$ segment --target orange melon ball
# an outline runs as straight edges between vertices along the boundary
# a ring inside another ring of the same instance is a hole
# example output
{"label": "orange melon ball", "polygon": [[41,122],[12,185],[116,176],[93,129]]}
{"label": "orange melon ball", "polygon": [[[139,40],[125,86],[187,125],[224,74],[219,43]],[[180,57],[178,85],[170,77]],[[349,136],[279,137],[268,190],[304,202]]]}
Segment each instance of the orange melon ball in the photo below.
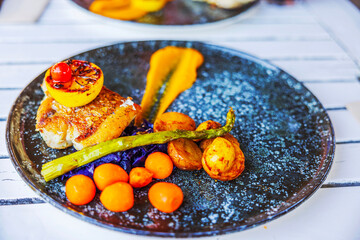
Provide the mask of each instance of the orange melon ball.
{"label": "orange melon ball", "polygon": [[72,203],[76,205],[83,205],[88,203],[92,201],[95,196],[96,192],[96,188],[94,183],[91,178],[88,177],[84,175],[74,175],[67,180],[65,187],[65,192],[68,200]]}
{"label": "orange melon ball", "polygon": [[173,170],[173,163],[171,159],[167,154],[160,152],[155,152],[151,154],[150,154],[145,161],[145,168],[149,170],[149,171],[153,173],[153,178],[158,179],[164,179],[170,176]]}
{"label": "orange melon ball", "polygon": [[180,187],[172,183],[162,182],[158,182],[153,185],[149,190],[148,195],[149,200],[152,205],[159,210],[166,213],[170,213],[173,212],[179,208],[183,201],[183,193]]}
{"label": "orange melon ball", "polygon": [[129,177],[126,171],[118,165],[110,163],[106,163],[97,167],[94,171],[93,178],[98,189],[102,191],[103,190],[108,186],[114,183],[119,182],[128,182]]}
{"label": "orange melon ball", "polygon": [[134,204],[134,198],[133,189],[130,184],[129,184],[125,182],[117,182],[113,184],[106,187],[102,192],[100,196],[100,200],[104,207],[109,210],[115,212],[123,212],[128,210],[132,208]]}
{"label": "orange melon ball", "polygon": [[152,180],[153,173],[151,172],[147,169],[143,167],[137,167],[132,169],[129,175],[129,184],[135,188],[140,188],[145,186],[149,184]]}

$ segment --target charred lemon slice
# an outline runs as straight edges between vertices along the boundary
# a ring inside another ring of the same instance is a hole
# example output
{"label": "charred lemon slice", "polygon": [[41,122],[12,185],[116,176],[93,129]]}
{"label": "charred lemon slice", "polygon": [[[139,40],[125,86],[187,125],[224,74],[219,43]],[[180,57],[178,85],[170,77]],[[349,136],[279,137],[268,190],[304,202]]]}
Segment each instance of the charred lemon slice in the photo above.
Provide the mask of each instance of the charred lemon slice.
{"label": "charred lemon slice", "polygon": [[85,105],[89,103],[96,98],[102,89],[104,80],[102,70],[94,64],[87,61],[75,60],[67,60],[67,61],[55,64],[46,72],[44,80],[47,91],[56,101],[65,106],[70,107],[77,107]]}

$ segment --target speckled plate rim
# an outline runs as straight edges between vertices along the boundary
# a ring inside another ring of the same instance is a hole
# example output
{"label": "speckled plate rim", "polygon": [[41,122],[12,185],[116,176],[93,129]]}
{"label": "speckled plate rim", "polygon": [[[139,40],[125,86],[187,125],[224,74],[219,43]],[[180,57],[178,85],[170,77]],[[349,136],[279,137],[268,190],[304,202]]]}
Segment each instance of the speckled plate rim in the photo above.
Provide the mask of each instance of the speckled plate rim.
{"label": "speckled plate rim", "polygon": [[153,42],[166,42],[175,44],[178,43],[194,43],[204,45],[202,46],[227,52],[270,68],[278,70],[283,74],[287,75],[293,80],[301,84],[302,88],[309,92],[314,99],[325,112],[325,116],[327,117],[330,131],[330,136],[327,142],[326,153],[322,159],[315,177],[311,179],[308,183],[279,207],[269,212],[262,213],[252,218],[237,222],[235,226],[231,224],[219,230],[209,230],[194,232],[166,232],[146,230],[142,230],[125,227],[117,227],[105,221],[97,220],[65,207],[54,199],[50,197],[47,193],[39,189],[33,181],[26,175],[21,166],[20,160],[15,153],[13,143],[11,140],[10,127],[13,114],[20,97],[29,86],[37,77],[28,84],[21,92],[11,108],[8,118],[6,128],[6,142],[8,151],[14,167],[23,180],[41,197],[47,202],[64,212],[77,218],[101,227],[126,233],[141,235],[161,237],[177,237],[181,238],[190,237],[199,237],[212,236],[236,232],[246,230],[264,224],[281,216],[294,209],[314,194],[321,186],[325,180],[332,166],[335,150],[335,135],[333,126],[329,116],[322,104],[310,90],[302,83],[297,80],[289,74],[269,62],[249,54],[236,50],[225,47],[209,44],[204,42],[188,41],[162,40],[150,40],[146,41],[121,42],[96,48],[81,53],[84,53],[95,50],[122,44]]}
{"label": "speckled plate rim", "polygon": [[119,27],[125,27],[129,29],[149,31],[151,33],[154,31],[178,32],[179,30],[184,31],[191,31],[206,30],[223,27],[236,23],[245,19],[249,18],[255,14],[263,4],[260,0],[257,0],[245,10],[235,16],[213,22],[198,24],[176,25],[161,25],[153,24],[141,23],[130,21],[120,20],[100,15],[92,12],[84,8],[76,3],[72,0],[68,1],[76,8],[95,19],[100,20],[104,23],[107,23]]}

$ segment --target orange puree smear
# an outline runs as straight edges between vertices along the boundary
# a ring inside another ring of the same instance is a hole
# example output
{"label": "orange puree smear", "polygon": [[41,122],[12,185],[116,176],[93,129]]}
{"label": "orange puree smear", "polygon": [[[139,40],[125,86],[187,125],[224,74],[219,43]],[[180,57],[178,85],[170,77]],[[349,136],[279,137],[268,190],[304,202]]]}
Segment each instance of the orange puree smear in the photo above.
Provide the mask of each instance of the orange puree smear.
{"label": "orange puree smear", "polygon": [[170,0],[95,0],[90,4],[89,10],[95,13],[108,17],[116,19],[125,20],[135,20],[141,18],[149,12],[153,12],[161,10],[166,4]]}
{"label": "orange puree smear", "polygon": [[[150,68],[147,77],[147,82],[145,92],[141,104],[143,114],[137,119],[139,120],[143,118],[148,118],[156,102],[158,101],[154,116],[154,120],[164,112],[180,93],[190,88],[196,80],[197,74],[196,70],[204,61],[203,55],[198,51],[194,49],[171,46],[168,46],[155,52],[150,59]],[[159,101],[158,99],[159,91],[165,83],[165,89]]]}

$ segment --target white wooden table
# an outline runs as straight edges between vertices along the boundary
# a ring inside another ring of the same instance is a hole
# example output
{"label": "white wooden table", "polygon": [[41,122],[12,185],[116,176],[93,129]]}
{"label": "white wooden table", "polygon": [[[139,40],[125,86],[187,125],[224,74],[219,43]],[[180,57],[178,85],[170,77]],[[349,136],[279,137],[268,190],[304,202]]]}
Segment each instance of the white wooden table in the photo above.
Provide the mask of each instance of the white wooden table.
{"label": "white wooden table", "polygon": [[360,239],[360,125],[346,108],[346,104],[353,101],[360,101],[360,12],[347,0],[311,0],[298,2],[294,5],[281,7],[264,3],[252,17],[229,26],[191,31],[163,31],[135,30],[125,26],[106,24],[86,14],[66,0],[51,0],[39,22],[34,24],[12,25],[0,25],[0,211],[0,239],[146,239],[150,238],[116,232],[87,223],[68,215],[46,203],[27,186],[16,172],[10,161],[5,142],[5,127],[8,113],[13,102],[23,87],[39,74],[54,63],[83,51],[120,41],[154,39],[199,40],[238,49],[268,60],[287,71],[305,84],[320,100],[328,111],[334,126],[336,135],[336,150],[334,163],[327,179],[322,187],[309,199],[288,214],[266,224],[246,231],[203,239],[335,239]]}

